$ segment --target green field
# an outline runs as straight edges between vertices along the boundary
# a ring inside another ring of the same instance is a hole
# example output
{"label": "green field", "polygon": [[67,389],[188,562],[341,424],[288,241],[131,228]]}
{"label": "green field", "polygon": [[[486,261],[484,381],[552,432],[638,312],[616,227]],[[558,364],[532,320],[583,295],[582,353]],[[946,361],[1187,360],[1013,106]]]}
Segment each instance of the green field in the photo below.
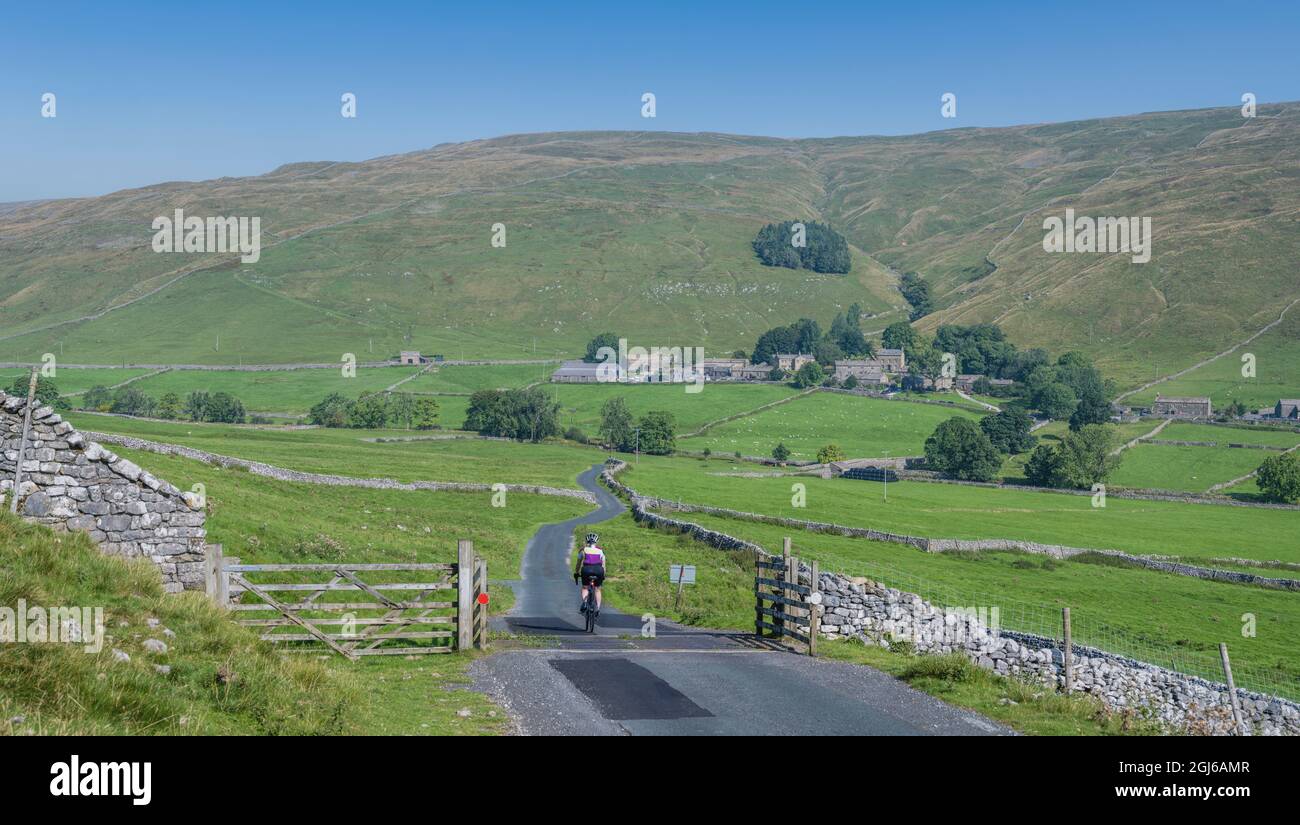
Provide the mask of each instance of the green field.
{"label": "green field", "polygon": [[314,428],[298,430],[141,421],[117,417],[74,414],[69,417],[79,429],[106,432],[183,445],[220,454],[302,471],[360,477],[384,477],[404,481],[425,480],[548,484],[563,487],[577,487],[576,476],[604,457],[592,449],[559,444],[519,444],[468,437],[437,440],[394,441],[374,444],[367,438],[429,438],[431,434],[405,430],[383,431]]}
{"label": "green field", "polygon": [[819,392],[772,409],[712,428],[702,436],[683,440],[678,444],[683,449],[700,451],[706,448],[719,455],[729,455],[738,451],[745,456],[768,456],[779,441],[785,443],[795,459],[814,460],[819,447],[836,442],[850,458],[922,455],[924,442],[939,423],[954,416],[977,420],[980,415],[962,409],[825,392]]}
{"label": "green field", "polygon": [[1118,487],[1173,490],[1191,492],[1208,492],[1211,486],[1238,478],[1252,472],[1267,458],[1277,453],[1263,450],[1141,444],[1124,452],[1120,466],[1110,476],[1108,483]]}
{"label": "green field", "polygon": [[[1134,500],[1109,497],[1106,508],[1093,508],[1088,496],[910,481],[888,484],[888,502],[883,501],[884,485],[844,479],[798,478],[743,478],[719,474],[757,467],[720,460],[686,462],[642,456],[640,465],[628,471],[623,479],[640,493],[758,513],[871,528],[918,536],[964,538],[1005,538],[1175,556],[1191,560],[1228,556],[1267,560],[1300,561],[1300,511]],[[792,484],[806,486],[806,508],[792,507]]]}
{"label": "green field", "polygon": [[[110,386],[150,372],[152,370],[129,368],[100,368],[86,369],[58,367],[52,380],[61,394],[79,393],[98,385]],[[30,370],[0,369],[0,389],[8,389],[15,379],[30,376]]]}
{"label": "green field", "polygon": [[440,366],[401,386],[402,391],[430,393],[471,393],[477,390],[520,387],[540,381],[548,380],[559,364],[503,364],[489,365]]}
{"label": "green field", "polygon": [[[733,415],[742,413],[776,401],[794,396],[798,391],[785,385],[761,384],[720,384],[705,384],[699,392],[689,394],[682,385],[560,384],[548,384],[545,389],[560,402],[561,421],[564,427],[576,426],[594,437],[599,426],[601,406],[610,398],[622,397],[633,415],[638,417],[652,410],[664,410],[674,414],[679,434],[692,432],[709,423]],[[683,442],[680,446],[685,449],[695,449],[692,442]]]}
{"label": "green field", "polygon": [[[1290,310],[1283,322],[1251,343],[1226,356],[1175,379],[1135,394],[1124,401],[1129,405],[1150,405],[1157,393],[1166,396],[1209,396],[1216,410],[1233,401],[1241,401],[1251,410],[1273,406],[1279,399],[1300,397],[1300,304]],[[1256,373],[1254,378],[1242,377],[1242,357],[1246,352],[1256,357]]]}
{"label": "green field", "polygon": [[274,371],[234,371],[174,370],[137,382],[133,386],[156,398],[170,392],[186,397],[190,392],[226,392],[240,399],[249,411],[304,414],[327,395],[337,392],[351,398],[381,390],[419,371],[419,367],[390,367],[374,368],[358,367],[354,378],[343,378],[341,369],[313,369]]}
{"label": "green field", "polygon": [[1300,433],[1290,430],[1259,427],[1229,427],[1178,422],[1170,424],[1154,438],[1161,440],[1216,442],[1220,447],[1231,443],[1264,445],[1285,449],[1300,443]]}

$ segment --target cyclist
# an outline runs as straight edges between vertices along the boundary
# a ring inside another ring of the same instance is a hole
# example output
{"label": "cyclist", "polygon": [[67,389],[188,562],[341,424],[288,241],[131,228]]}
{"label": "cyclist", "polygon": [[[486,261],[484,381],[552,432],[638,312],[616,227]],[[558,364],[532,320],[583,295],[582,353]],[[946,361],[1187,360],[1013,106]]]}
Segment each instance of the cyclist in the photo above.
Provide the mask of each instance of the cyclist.
{"label": "cyclist", "polygon": [[585,612],[589,580],[594,587],[597,613],[601,608],[602,598],[601,587],[605,578],[605,567],[606,559],[604,551],[597,544],[599,537],[595,532],[586,533],[583,549],[577,554],[577,563],[574,575],[575,582],[581,586],[580,614]]}

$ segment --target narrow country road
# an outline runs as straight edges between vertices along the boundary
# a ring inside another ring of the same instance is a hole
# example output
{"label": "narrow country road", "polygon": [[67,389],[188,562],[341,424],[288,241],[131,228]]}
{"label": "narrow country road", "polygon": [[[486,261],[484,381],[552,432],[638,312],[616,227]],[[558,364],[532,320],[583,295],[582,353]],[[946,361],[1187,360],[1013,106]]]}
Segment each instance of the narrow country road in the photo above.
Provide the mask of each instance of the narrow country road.
{"label": "narrow country road", "polygon": [[[976,714],[947,705],[874,669],[797,655],[750,634],[689,628],[658,619],[654,638],[642,637],[642,619],[605,607],[596,634],[584,633],[570,563],[572,533],[579,524],[596,524],[624,513],[623,504],[599,484],[600,464],[578,478],[583,487],[597,495],[598,509],[579,518],[541,527],[526,546],[519,582],[511,582],[517,601],[508,615],[494,619],[495,628],[537,638],[535,644],[500,651],[471,665],[475,688],[489,694],[512,714],[522,732],[531,735],[796,735],[800,734],[953,735],[1006,735],[1013,732]],[[612,568],[617,569],[620,548],[606,547]]]}

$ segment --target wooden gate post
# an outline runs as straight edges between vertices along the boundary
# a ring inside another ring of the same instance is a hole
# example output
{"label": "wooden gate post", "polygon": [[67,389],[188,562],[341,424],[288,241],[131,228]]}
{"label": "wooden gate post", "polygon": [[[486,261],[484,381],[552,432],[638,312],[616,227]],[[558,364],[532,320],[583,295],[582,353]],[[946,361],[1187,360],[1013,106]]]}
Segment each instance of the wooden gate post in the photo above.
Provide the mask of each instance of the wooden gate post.
{"label": "wooden gate post", "polygon": [[481,649],[487,649],[488,627],[488,604],[480,602],[479,594],[487,594],[488,588],[488,578],[486,561],[480,557],[476,561],[476,571],[479,584],[478,592],[474,595],[474,603],[477,614],[477,631],[476,646]]}
{"label": "wooden gate post", "polygon": [[473,591],[474,557],[472,540],[458,540],[457,586],[458,594],[457,621],[457,649],[463,651],[469,650],[473,643]]}
{"label": "wooden gate post", "polygon": [[[783,570],[779,572],[775,578],[780,582],[791,583],[792,543],[791,537],[783,537],[783,551],[782,558]],[[778,638],[783,637],[785,630],[785,622],[783,618],[773,616],[773,622],[777,627],[775,633]],[[779,601],[775,604],[779,612],[784,613],[791,612],[789,606]],[[775,594],[779,597],[787,597],[787,590],[783,587],[779,586],[773,589]]]}
{"label": "wooden gate post", "polygon": [[205,592],[213,602],[222,607],[226,607],[229,600],[228,577],[223,570],[224,564],[223,544],[210,544],[205,546]]}
{"label": "wooden gate post", "polygon": [[764,636],[764,629],[762,625],[763,619],[762,609],[763,605],[762,590],[758,580],[764,577],[764,572],[761,566],[764,558],[763,551],[755,549],[755,585],[754,589],[755,595],[755,635],[760,638]]}

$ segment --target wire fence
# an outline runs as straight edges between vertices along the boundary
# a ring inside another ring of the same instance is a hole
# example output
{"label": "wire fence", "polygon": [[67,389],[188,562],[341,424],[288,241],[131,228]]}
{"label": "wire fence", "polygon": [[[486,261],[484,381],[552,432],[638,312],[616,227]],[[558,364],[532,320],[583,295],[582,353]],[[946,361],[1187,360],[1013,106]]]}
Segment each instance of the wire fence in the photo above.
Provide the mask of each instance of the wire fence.
{"label": "wire fence", "polygon": [[[876,562],[855,561],[855,571],[885,586],[916,594],[938,606],[951,609],[976,610],[982,616],[987,615],[997,628],[1051,639],[1060,644],[1063,636],[1062,607],[1054,607],[969,592],[962,592]],[[1218,649],[1209,650],[1150,638],[1104,622],[1071,605],[1071,635],[1073,644],[1132,659],[1219,684],[1226,682]],[[1233,662],[1232,669],[1235,686],[1255,692],[1300,701],[1300,681],[1296,672],[1249,663]]]}

